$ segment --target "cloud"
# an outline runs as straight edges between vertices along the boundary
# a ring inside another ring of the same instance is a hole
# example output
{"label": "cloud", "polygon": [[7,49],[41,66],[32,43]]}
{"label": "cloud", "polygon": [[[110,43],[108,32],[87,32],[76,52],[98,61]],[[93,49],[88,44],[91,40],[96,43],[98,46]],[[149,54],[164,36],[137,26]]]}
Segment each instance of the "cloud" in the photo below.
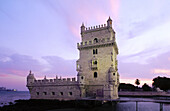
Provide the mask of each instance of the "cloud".
{"label": "cloud", "polygon": [[16,75],[26,77],[27,73],[28,75],[29,70],[34,70],[36,72],[41,71],[44,67],[39,61],[30,56],[18,54],[16,53],[8,53],[8,49],[7,51],[1,52],[0,53],[0,76],[7,75]]}
{"label": "cloud", "polygon": [[[120,83],[126,83],[135,84],[135,82],[137,78],[133,78],[133,77],[129,78],[120,78]],[[144,86],[144,83],[146,83],[150,86],[152,86],[153,81],[151,80],[153,79],[150,79],[138,78],[140,81],[140,86],[139,84],[140,88],[143,84]]]}
{"label": "cloud", "polygon": [[[26,85],[26,78],[29,72],[31,69],[37,79],[42,79],[46,74],[47,78],[55,78],[56,75],[64,77],[76,77],[77,74],[76,69],[76,60],[66,60],[57,56],[46,56],[42,57],[43,62],[40,60],[34,59],[33,57],[26,55],[19,54],[13,51],[13,53],[9,52],[11,51],[6,48],[2,48],[2,46],[0,49],[4,51],[2,53],[0,50],[0,82],[1,86],[5,86],[9,88],[16,88],[20,90],[26,90],[25,83]],[[7,81],[9,82],[6,82]]]}
{"label": "cloud", "polygon": [[153,69],[153,73],[160,74],[165,74],[170,75],[170,69]]}
{"label": "cloud", "polygon": [[46,74],[48,74],[48,76],[54,76],[54,74],[59,75],[57,76],[72,77],[74,76],[75,78],[77,74],[76,69],[76,60],[66,60],[60,57],[56,56],[43,56],[45,57],[41,57],[48,62],[49,66],[49,69],[51,70],[46,71]]}
{"label": "cloud", "polygon": [[119,57],[118,65],[119,69],[120,76],[122,79],[122,81],[126,82],[126,80],[130,82],[131,84],[133,79],[133,81],[138,78],[139,79],[142,81],[147,81],[151,84],[153,82],[151,82],[154,77],[160,76],[164,76],[169,77],[170,73],[170,61],[168,60],[170,56],[170,52],[165,52],[167,53],[164,53],[158,56],[148,59],[147,58],[147,63],[143,64],[135,62],[125,61],[123,60],[125,59],[120,59],[123,57]]}

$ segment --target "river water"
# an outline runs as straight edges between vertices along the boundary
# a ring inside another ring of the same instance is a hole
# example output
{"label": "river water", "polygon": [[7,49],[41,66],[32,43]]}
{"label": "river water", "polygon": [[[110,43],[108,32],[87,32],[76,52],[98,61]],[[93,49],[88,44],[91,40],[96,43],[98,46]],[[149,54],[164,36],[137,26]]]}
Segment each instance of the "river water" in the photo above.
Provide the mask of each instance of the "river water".
{"label": "river water", "polygon": [[30,97],[30,95],[28,91],[0,91],[0,106],[7,105],[10,103],[8,102],[14,102],[15,100],[22,99],[29,99]]}
{"label": "river water", "polygon": [[[18,91],[14,92],[6,91],[0,91],[0,106],[7,105],[10,103],[8,102],[14,102],[15,100],[22,99],[26,99],[26,100],[30,98],[30,95],[28,91]],[[96,111],[100,110],[98,109],[103,109],[103,111],[136,111],[136,102],[120,102],[118,103],[113,107],[110,106],[105,108],[106,107],[100,108],[102,107],[96,108],[93,109]],[[159,103],[149,102],[138,102],[138,111],[160,111],[160,105]],[[151,100],[156,98],[136,98],[122,97],[119,99],[128,100],[134,100],[132,99],[139,100]],[[163,104],[163,111],[170,111],[170,104]],[[80,109],[80,111],[82,110],[84,109]],[[67,109],[63,110],[66,111],[66,110]],[[160,98],[163,99],[165,98]],[[59,111],[61,110],[56,110]],[[166,97],[165,99],[167,99]]]}

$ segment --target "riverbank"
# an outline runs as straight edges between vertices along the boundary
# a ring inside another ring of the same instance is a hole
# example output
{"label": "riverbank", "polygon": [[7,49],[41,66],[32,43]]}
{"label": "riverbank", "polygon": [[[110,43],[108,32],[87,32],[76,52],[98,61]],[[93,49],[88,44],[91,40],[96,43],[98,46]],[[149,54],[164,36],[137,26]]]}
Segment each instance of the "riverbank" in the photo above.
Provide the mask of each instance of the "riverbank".
{"label": "riverbank", "polygon": [[7,105],[0,107],[0,111],[127,111],[126,109],[128,108],[128,111],[134,111],[137,106],[135,105],[138,105],[139,110],[148,111],[154,111],[160,109],[160,104],[162,108],[167,109],[164,111],[169,111],[170,109],[170,100],[161,100],[153,98],[131,98],[121,97],[120,99],[107,101],[100,99],[96,100],[96,99],[77,100],[73,100],[67,101],[61,100],[17,100],[16,99],[15,104]]}
{"label": "riverbank", "polygon": [[[16,104],[6,105],[2,107],[0,107],[0,111],[44,111],[58,109],[79,109],[77,108],[84,109],[91,109],[95,107],[98,107],[103,105],[103,102],[101,101],[95,101],[91,100],[87,101],[81,100],[82,101],[74,100],[67,101],[51,100],[16,100],[15,103]],[[107,102],[107,106],[108,105],[112,103]],[[66,110],[61,110],[64,111]]]}
{"label": "riverbank", "polygon": [[170,93],[164,92],[160,92],[146,91],[120,91],[119,93],[119,97],[170,97]]}

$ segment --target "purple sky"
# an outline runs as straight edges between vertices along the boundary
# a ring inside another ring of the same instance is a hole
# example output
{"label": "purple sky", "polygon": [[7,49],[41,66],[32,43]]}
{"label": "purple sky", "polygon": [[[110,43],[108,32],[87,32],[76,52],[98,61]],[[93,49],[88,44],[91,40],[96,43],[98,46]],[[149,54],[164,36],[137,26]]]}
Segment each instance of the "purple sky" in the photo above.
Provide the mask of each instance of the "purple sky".
{"label": "purple sky", "polygon": [[119,67],[120,79],[121,82],[134,83],[136,78],[141,79],[141,85],[146,82],[151,85],[153,77],[164,76],[170,77],[170,1],[168,0],[90,0],[1,0],[0,3],[0,86],[4,86],[8,88],[16,88],[19,90],[27,90],[26,86],[26,77],[31,69],[37,78],[43,78],[45,74],[48,78],[54,78],[56,75],[66,77],[73,77],[77,75],[76,68],[76,61],[79,57],[77,47],[77,43],[80,42],[80,27],[83,21],[87,27],[106,23],[109,16],[112,18],[115,32],[116,30],[116,38],[119,50],[118,63]]}

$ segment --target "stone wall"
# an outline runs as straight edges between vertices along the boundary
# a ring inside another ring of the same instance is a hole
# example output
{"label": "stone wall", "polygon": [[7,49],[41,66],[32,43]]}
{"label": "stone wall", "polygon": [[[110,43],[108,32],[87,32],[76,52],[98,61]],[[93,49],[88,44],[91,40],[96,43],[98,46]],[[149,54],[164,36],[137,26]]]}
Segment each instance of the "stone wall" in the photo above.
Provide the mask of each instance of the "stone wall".
{"label": "stone wall", "polygon": [[29,84],[27,84],[27,86],[29,89],[31,95],[31,99],[63,99],[65,100],[70,99],[68,100],[80,98],[80,89],[78,83],[75,79],[76,78],[61,78],[63,79],[59,78],[61,79],[49,79],[37,80],[33,80],[35,81]]}

